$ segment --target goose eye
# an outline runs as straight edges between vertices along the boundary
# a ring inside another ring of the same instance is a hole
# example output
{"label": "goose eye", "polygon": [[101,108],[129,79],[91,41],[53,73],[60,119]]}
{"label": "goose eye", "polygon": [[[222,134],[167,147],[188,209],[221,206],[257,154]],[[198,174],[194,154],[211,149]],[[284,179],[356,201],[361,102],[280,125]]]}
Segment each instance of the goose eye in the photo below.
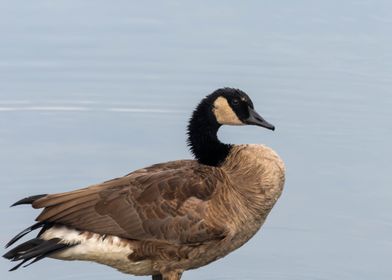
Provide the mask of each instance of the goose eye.
{"label": "goose eye", "polygon": [[237,100],[236,98],[232,100],[231,103],[231,104],[235,106],[239,105],[240,102],[238,98]]}

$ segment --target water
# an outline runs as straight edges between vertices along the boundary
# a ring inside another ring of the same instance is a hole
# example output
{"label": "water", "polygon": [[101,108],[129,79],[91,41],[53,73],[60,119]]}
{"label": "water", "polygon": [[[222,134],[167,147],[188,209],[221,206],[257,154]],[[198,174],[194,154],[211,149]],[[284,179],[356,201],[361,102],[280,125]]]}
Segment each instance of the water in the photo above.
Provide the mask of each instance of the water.
{"label": "water", "polygon": [[[335,1],[188,1],[144,2],[118,1],[65,1],[3,2],[0,14],[0,154],[1,216],[0,243],[4,244],[18,231],[30,224],[37,213],[27,207],[7,208],[11,203],[26,195],[70,190],[125,174],[132,170],[157,162],[191,157],[185,145],[185,127],[191,111],[201,97],[222,86],[238,87],[249,93],[260,113],[278,128],[275,133],[253,127],[227,127],[220,131],[221,140],[234,143],[266,143],[280,153],[287,165],[286,189],[261,232],[242,248],[220,261],[184,275],[185,279],[392,279],[390,261],[392,257],[392,198],[390,165],[392,134],[392,19],[392,3],[388,1]],[[127,279],[131,277],[100,265],[81,262],[61,262],[49,259],[13,273],[6,272],[12,266],[5,260],[0,261],[0,276],[9,279]]]}

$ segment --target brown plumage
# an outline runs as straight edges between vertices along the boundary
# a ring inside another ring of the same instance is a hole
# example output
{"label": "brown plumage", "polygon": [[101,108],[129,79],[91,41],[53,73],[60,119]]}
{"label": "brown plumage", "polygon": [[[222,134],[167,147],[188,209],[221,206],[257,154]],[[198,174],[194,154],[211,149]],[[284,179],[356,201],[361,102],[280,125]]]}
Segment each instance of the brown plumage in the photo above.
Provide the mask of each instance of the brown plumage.
{"label": "brown plumage", "polygon": [[[12,260],[26,260],[47,256],[67,260],[90,260],[112,266],[123,272],[138,275],[153,275],[153,279],[179,280],[183,271],[203,266],[226,255],[243,244],[256,233],[263,223],[282,191],[284,180],[284,164],[275,152],[263,145],[227,145],[207,150],[209,154],[200,154],[206,151],[199,145],[207,145],[216,139],[210,139],[200,142],[200,138],[206,139],[205,132],[195,131],[191,123],[189,129],[189,142],[197,160],[181,160],[158,164],[132,172],[128,175],[82,189],[69,192],[27,198],[15,204],[30,204],[35,208],[44,208],[36,220],[44,227],[38,236],[39,240],[49,241],[57,246],[52,251],[48,249],[43,253],[35,248],[37,241],[33,244],[26,242],[19,251],[16,247],[4,256]],[[273,129],[271,125],[264,121],[253,109],[253,105],[247,95],[238,90],[224,88],[215,92],[202,101],[194,113],[192,120],[198,122],[198,112],[208,109],[211,114],[206,123],[205,119],[197,123],[196,127],[205,126],[208,132],[215,125],[217,130],[221,124],[225,124],[225,115],[228,111],[231,125],[235,115],[242,124],[254,124]],[[240,99],[247,104],[245,113],[230,103],[235,98]],[[15,237],[11,244],[29,231]],[[25,258],[26,248],[33,251]],[[220,107],[213,104],[218,98]],[[66,244],[70,247],[59,247],[58,244]],[[217,164],[206,164],[213,161]]]}

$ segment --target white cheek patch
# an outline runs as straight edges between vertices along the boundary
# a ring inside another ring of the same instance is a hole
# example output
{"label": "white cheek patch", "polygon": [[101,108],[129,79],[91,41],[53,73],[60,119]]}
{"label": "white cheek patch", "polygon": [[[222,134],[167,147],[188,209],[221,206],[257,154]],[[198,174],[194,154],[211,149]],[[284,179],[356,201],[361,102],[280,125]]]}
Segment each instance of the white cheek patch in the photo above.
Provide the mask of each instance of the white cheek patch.
{"label": "white cheek patch", "polygon": [[216,118],[218,123],[222,124],[231,125],[244,125],[244,124],[237,116],[228,103],[227,99],[221,96],[215,100],[213,106],[214,104],[213,112]]}

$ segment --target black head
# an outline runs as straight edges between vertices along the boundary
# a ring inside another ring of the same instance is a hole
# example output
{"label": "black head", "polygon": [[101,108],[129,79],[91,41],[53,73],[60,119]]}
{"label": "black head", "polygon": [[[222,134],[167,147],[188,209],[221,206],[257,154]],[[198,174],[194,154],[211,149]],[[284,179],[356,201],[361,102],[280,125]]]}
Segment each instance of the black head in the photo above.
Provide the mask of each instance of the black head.
{"label": "black head", "polygon": [[238,89],[228,88],[223,88],[217,90],[210,95],[206,97],[205,101],[206,101],[212,105],[212,111],[215,118],[217,122],[221,125],[257,125],[269,129],[273,130],[276,128],[274,126],[263,119],[254,109],[253,103],[249,97],[246,93]]}
{"label": "black head", "polygon": [[231,150],[232,145],[221,143],[217,137],[217,131],[221,125],[258,125],[269,129],[274,130],[274,126],[263,119],[254,109],[253,104],[248,95],[239,89],[227,88],[223,88],[215,91],[211,94],[207,96],[202,100],[193,113],[188,126],[188,143],[192,152],[200,163],[215,166],[217,166],[223,162]]}

